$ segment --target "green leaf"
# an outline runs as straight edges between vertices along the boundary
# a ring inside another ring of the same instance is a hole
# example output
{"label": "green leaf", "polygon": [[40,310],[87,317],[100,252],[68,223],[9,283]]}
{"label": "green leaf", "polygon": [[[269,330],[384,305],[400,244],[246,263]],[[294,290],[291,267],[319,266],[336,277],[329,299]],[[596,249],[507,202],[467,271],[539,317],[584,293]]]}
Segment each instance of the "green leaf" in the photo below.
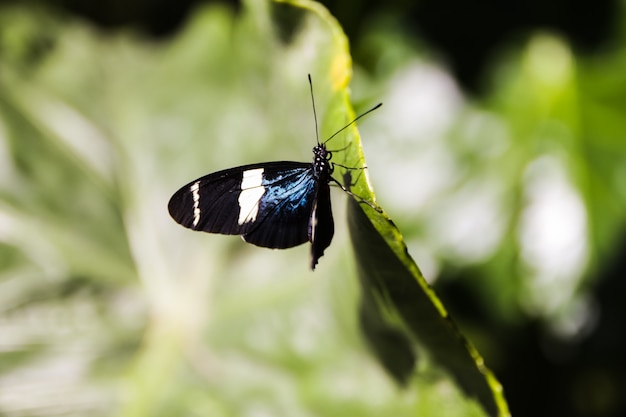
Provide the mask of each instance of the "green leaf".
{"label": "green leaf", "polygon": [[455,379],[461,388],[469,395],[477,398],[489,415],[506,417],[509,413],[500,384],[485,365],[481,356],[460,332],[406,250],[399,231],[387,216],[370,209],[364,211],[355,200],[348,204],[349,227],[363,293],[362,319],[375,318],[375,332],[371,328],[371,323],[362,320],[365,333],[384,366],[402,383],[406,381],[414,365],[412,361],[414,342],[418,343],[432,359],[445,368]]}
{"label": "green leaf", "polygon": [[[360,319],[363,332],[380,362],[400,383],[405,384],[414,371],[417,356],[416,344],[424,348],[427,354],[449,372],[467,395],[477,398],[490,416],[508,416],[509,412],[500,384],[483,362],[483,358],[460,332],[408,253],[400,232],[387,216],[369,208],[365,210],[351,198],[348,207],[348,222],[362,290],[362,301],[360,311]],[[318,15],[331,28],[332,42],[330,57],[331,90],[336,91],[333,100],[327,105],[331,112],[324,120],[324,126],[341,126],[346,113],[351,120],[354,116],[349,97],[346,78],[352,71],[347,39],[335,19],[316,3],[301,1],[286,2],[304,8]],[[338,148],[346,147],[341,164],[352,167],[366,166],[356,126],[350,126],[346,135],[339,135],[334,146]],[[369,183],[367,170],[361,171],[343,170],[344,185],[360,196],[374,202],[375,196]],[[293,29],[280,31],[291,33]]]}

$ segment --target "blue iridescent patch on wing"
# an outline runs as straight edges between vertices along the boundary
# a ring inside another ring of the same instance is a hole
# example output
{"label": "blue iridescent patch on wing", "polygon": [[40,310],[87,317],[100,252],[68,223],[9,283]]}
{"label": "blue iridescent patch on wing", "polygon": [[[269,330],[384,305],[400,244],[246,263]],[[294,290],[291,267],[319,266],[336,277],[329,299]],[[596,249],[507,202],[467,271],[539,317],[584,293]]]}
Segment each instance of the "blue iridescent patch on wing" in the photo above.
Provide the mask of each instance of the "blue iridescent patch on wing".
{"label": "blue iridescent patch on wing", "polygon": [[312,206],[312,200],[314,197],[315,181],[310,168],[303,169],[300,168],[287,171],[277,172],[264,176],[263,181],[265,192],[261,200],[260,209],[261,212],[278,208],[282,211],[293,214],[302,212],[308,215],[307,209]]}

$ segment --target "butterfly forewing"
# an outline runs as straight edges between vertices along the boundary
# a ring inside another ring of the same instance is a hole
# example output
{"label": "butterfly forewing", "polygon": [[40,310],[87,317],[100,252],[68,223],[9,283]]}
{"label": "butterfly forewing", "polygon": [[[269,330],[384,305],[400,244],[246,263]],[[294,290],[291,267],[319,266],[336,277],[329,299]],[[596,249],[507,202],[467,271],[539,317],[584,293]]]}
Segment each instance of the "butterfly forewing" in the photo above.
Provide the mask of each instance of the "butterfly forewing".
{"label": "butterfly forewing", "polygon": [[214,233],[242,235],[245,240],[256,245],[272,248],[286,248],[298,245],[308,240],[308,221],[313,205],[315,182],[311,173],[311,164],[285,161],[248,165],[217,172],[198,179],[181,188],[171,198],[168,207],[171,216],[180,224],[191,229]]}
{"label": "butterfly forewing", "polygon": [[244,240],[255,245],[273,248],[285,248],[302,244],[308,240],[308,232],[307,227],[314,200],[315,181],[311,173],[311,165],[307,164],[306,168],[293,169],[287,172],[283,171],[271,172],[267,174],[266,179],[265,194],[261,201],[258,217],[254,228],[243,235]]}

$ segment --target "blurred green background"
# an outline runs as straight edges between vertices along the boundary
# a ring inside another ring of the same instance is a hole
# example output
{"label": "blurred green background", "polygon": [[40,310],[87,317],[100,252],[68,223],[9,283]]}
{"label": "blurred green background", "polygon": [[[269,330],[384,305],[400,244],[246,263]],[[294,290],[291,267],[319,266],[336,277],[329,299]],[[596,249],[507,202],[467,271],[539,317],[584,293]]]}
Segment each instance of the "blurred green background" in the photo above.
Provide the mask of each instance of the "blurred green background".
{"label": "blurred green background", "polygon": [[[227,167],[265,160],[310,160],[314,134],[306,74],[312,72],[322,121],[330,98],[323,75],[332,64],[323,25],[309,22],[304,37],[274,30],[274,20],[299,22],[302,13],[282,8],[281,17],[263,1],[234,2],[102,1],[0,1],[0,416],[120,415],[249,416],[443,416],[480,415],[480,411],[457,393],[447,378],[425,365],[406,390],[400,390],[370,356],[356,324],[357,287],[343,217],[344,196],[334,193],[337,234],[315,273],[307,271],[308,246],[286,251],[269,251],[242,244],[240,239],[191,233],[175,224],[166,213],[167,198],[180,186],[198,176]],[[626,6],[623,1],[498,2],[494,1],[427,0],[418,2],[334,1],[325,4],[348,34],[353,60],[352,100],[358,112],[381,100],[385,106],[358,124],[376,197],[404,234],[409,250],[463,331],[476,346],[503,385],[512,415],[620,416],[626,414],[625,318],[626,220]],[[322,123],[323,137],[337,127]]]}

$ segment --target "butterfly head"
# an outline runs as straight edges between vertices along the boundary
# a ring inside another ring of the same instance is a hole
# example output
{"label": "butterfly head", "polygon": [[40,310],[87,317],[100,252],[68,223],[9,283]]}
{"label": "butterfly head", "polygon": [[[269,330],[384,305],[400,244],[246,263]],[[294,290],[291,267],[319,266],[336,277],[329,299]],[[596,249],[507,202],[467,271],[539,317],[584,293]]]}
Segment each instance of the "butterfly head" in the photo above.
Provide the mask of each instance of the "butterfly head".
{"label": "butterfly head", "polygon": [[332,152],[327,150],[325,143],[317,145],[313,148],[314,157],[313,166],[313,175],[316,180],[328,183],[330,181],[330,177],[334,170],[333,164],[329,161],[332,157]]}

